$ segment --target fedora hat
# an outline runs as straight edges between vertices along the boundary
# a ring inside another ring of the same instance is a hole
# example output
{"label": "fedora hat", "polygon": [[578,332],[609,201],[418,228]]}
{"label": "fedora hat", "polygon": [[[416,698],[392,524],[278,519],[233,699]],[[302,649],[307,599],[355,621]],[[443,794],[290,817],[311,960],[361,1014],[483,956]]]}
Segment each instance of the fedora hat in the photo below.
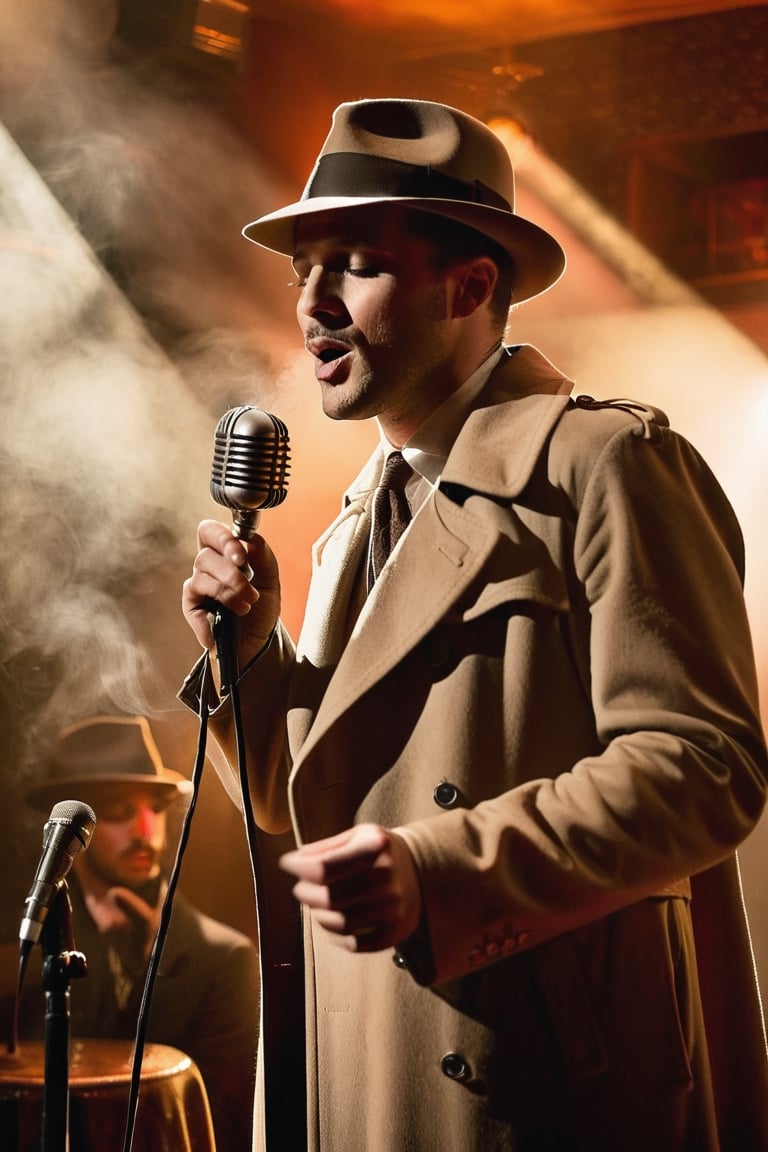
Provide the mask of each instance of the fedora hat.
{"label": "fedora hat", "polygon": [[342,208],[393,202],[446,217],[471,227],[489,237],[507,251],[515,263],[515,303],[531,298],[555,284],[565,268],[565,256],[558,242],[542,228],[515,214],[514,172],[504,145],[485,124],[461,111],[439,103],[399,99],[373,99],[341,104],[334,112],[331,129],[299,201],[257,219],[243,228],[244,237],[270,250],[289,255],[294,254],[294,226],[297,218]]}
{"label": "fedora hat", "polygon": [[62,799],[74,798],[89,802],[89,796],[103,797],[114,786],[136,785],[157,789],[160,797],[169,804],[174,799],[191,791],[192,785],[182,774],[165,767],[146,718],[142,716],[101,715],[83,720],[68,727],[59,733],[46,761],[47,779],[27,790],[27,801],[36,807],[45,808]]}

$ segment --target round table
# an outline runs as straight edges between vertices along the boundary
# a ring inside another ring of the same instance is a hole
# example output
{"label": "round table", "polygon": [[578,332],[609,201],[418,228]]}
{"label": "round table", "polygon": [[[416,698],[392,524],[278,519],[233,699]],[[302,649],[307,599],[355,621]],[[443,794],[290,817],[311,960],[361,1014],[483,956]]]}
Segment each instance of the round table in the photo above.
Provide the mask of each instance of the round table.
{"label": "round table", "polygon": [[[131,1152],[216,1152],[208,1100],[199,1070],[190,1058],[177,1049],[164,1045],[145,1045]],[[131,1074],[132,1042],[88,1039],[71,1042],[69,1061],[69,1152],[123,1152]],[[21,1043],[15,1052],[0,1051],[0,1148],[5,1152],[36,1152],[40,1149],[45,1055],[43,1042]]]}

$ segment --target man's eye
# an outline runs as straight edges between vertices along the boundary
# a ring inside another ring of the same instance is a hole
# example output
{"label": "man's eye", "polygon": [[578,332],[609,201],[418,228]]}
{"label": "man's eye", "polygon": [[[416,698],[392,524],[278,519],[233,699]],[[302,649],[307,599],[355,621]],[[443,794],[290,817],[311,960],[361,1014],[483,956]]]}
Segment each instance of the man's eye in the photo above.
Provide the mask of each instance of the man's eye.
{"label": "man's eye", "polygon": [[123,823],[132,818],[133,814],[133,810],[127,806],[112,806],[110,807],[101,809],[99,815],[99,819],[104,822],[111,823]]}
{"label": "man's eye", "polygon": [[[345,260],[341,260],[336,264],[328,264],[323,274],[324,278],[334,276],[338,277],[349,276],[357,278],[374,278],[381,272],[377,265],[369,263],[355,263]],[[295,268],[296,278],[288,283],[288,287],[302,289],[308,284],[309,272],[302,274]]]}

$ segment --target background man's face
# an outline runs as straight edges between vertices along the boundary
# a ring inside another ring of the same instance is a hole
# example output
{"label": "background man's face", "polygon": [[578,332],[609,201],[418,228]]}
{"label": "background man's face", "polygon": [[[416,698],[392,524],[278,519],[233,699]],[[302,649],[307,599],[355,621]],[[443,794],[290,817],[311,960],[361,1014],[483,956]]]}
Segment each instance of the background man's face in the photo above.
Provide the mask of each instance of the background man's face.
{"label": "background man's face", "polygon": [[106,883],[135,889],[159,874],[166,840],[166,818],[167,796],[152,787],[144,788],[127,785],[114,785],[105,790],[103,796],[94,803],[97,822],[89,848],[77,858],[78,875],[86,881],[89,873]]}

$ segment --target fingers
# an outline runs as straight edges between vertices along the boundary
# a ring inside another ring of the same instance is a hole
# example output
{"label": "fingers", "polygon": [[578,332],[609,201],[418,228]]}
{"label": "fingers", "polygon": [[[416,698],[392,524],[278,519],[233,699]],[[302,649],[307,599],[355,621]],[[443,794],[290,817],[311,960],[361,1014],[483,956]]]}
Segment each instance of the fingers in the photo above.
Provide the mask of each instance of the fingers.
{"label": "fingers", "polygon": [[123,929],[136,924],[143,924],[149,933],[154,932],[158,917],[157,911],[135,893],[124,887],[116,886],[99,895],[92,893],[85,893],[85,900],[89,913],[101,932]]}
{"label": "fingers", "polygon": [[198,529],[199,550],[194,560],[192,575],[184,582],[182,594],[182,609],[185,617],[203,647],[211,647],[212,641],[209,617],[215,602],[239,613],[247,612],[257,596],[240,568],[248,561],[245,546],[233,536],[231,529],[215,521],[207,520],[201,523]]}
{"label": "fingers", "polygon": [[421,898],[415,867],[407,846],[398,836],[374,825],[360,825],[337,836],[310,844],[281,858],[281,867],[295,877],[294,896],[313,911],[315,922],[337,937],[344,947],[354,951],[373,951],[395,945],[416,930],[421,913]]}
{"label": "fingers", "polygon": [[123,887],[114,887],[108,892],[115,906],[122,912],[126,925],[130,922],[134,927],[144,931],[144,946],[143,953],[145,961],[149,959],[152,948],[154,937],[158,929],[160,917],[159,910],[154,908],[131,890]]}
{"label": "fingers", "polygon": [[225,526],[212,521],[205,521],[200,526],[198,533],[199,550],[193,564],[193,575],[187,583],[193,596],[209,606],[214,601],[239,614],[246,614],[259,595],[250,582],[250,575],[254,575],[249,564],[249,553],[244,542],[237,540]]}
{"label": "fingers", "polygon": [[210,611],[214,602],[240,615],[245,615],[259,597],[259,593],[249,582],[246,574],[226,557],[210,548],[203,548],[195,557],[192,576],[186,581],[184,587],[185,607],[193,610],[202,609]]}
{"label": "fingers", "polygon": [[[244,642],[252,648],[260,647],[271,632],[279,615],[280,599],[279,574],[274,556],[263,538],[257,536],[246,542],[235,537],[231,528],[212,520],[204,520],[198,527],[199,550],[194,561],[192,575],[183,583],[182,608],[184,615],[202,647],[210,648],[214,645],[211,630],[211,611],[219,605],[248,622]],[[259,604],[258,614],[252,611]]]}
{"label": "fingers", "polygon": [[216,520],[204,519],[198,526],[198,547],[202,550],[209,548],[216,552],[226,556],[238,568],[243,566],[248,558],[246,542],[235,536],[232,528]]}
{"label": "fingers", "polygon": [[300,880],[304,880],[317,884],[327,884],[337,882],[368,868],[374,863],[377,856],[386,849],[390,835],[383,829],[373,824],[362,824],[343,832],[333,837],[310,843],[297,850],[284,854],[280,862],[282,868],[296,876]]}
{"label": "fingers", "polygon": [[121,911],[135,921],[142,922],[154,930],[157,919],[157,913],[155,909],[135,893],[125,887],[115,887],[109,890],[110,897]]}

